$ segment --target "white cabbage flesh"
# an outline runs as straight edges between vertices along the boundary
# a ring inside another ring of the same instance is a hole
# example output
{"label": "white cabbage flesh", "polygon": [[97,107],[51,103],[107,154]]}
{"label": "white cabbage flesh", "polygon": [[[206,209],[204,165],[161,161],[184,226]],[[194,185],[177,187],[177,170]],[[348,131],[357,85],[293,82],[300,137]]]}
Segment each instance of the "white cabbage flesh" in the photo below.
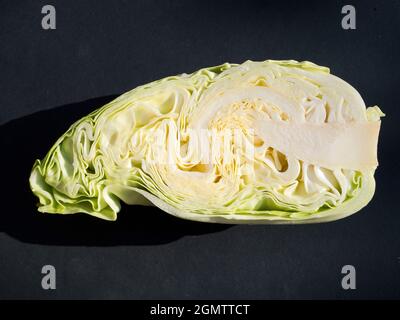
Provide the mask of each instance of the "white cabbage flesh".
{"label": "white cabbage flesh", "polygon": [[344,217],[358,211],[370,201],[375,190],[374,173],[377,166],[377,147],[381,113],[377,106],[367,108],[359,93],[346,82],[329,73],[329,69],[307,62],[267,60],[263,62],[248,61],[240,65],[228,64],[202,69],[192,74],[169,77],[137,88],[130,91],[75,123],[55,144],[44,159],[35,162],[30,179],[31,189],[40,199],[39,212],[68,213],[84,212],[103,219],[115,220],[121,200],[127,204],[154,205],[169,213],[182,218],[207,222],[246,223],[296,223],[330,221]]}

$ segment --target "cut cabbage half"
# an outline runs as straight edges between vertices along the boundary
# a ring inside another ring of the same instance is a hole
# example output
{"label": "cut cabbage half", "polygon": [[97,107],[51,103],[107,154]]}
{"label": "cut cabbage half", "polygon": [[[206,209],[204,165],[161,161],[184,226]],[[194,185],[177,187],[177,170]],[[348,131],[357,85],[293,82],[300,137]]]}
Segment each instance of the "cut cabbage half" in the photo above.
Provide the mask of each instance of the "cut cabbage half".
{"label": "cut cabbage half", "polygon": [[205,222],[232,223],[303,223],[335,220],[349,215],[361,209],[371,200],[375,189],[374,172],[377,166],[377,145],[382,113],[377,106],[367,108],[359,93],[346,82],[329,73],[329,69],[309,62],[267,60],[263,62],[248,61],[240,65],[226,63],[219,66],[202,69],[194,73],[170,77],[133,89],[75,123],[55,144],[44,159],[35,161],[30,178],[31,189],[40,200],[39,211],[64,214],[82,212],[107,220],[116,220],[121,202],[133,205],[154,205],[171,214],[181,218]]}

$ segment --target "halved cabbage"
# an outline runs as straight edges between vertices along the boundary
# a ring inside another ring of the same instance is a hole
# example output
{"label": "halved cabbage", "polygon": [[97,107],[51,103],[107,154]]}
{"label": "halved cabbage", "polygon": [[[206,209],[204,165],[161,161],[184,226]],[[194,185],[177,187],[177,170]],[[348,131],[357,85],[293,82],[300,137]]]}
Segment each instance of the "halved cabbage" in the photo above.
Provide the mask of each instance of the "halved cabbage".
{"label": "halved cabbage", "polygon": [[120,201],[135,205],[154,205],[177,217],[206,222],[233,223],[296,223],[329,221],[347,216],[359,210],[371,200],[375,189],[374,172],[377,166],[377,143],[382,113],[377,106],[367,109],[359,93],[347,83],[329,73],[329,69],[309,62],[267,60],[263,62],[248,61],[240,65],[226,63],[219,66],[202,69],[194,73],[170,77],[133,89],[75,123],[55,144],[44,159],[35,161],[30,178],[31,189],[40,200],[39,211],[64,214],[82,212],[107,220],[115,220],[120,209]]}

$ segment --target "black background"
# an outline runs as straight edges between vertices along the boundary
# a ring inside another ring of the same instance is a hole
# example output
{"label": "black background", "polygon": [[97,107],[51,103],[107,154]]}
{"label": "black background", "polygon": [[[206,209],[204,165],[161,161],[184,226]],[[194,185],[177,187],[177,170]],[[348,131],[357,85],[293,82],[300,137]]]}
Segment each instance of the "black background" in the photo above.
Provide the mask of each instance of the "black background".
{"label": "black background", "polygon": [[[0,1],[0,196],[0,298],[151,298],[202,299],[337,298],[400,298],[400,239],[398,131],[399,109],[400,1],[352,1],[357,13],[357,30],[341,29],[341,8],[348,2],[304,1],[53,1]],[[36,213],[35,200],[29,191],[28,178],[34,159],[43,157],[56,138],[66,130],[72,122],[121,93],[141,84],[169,75],[195,71],[199,68],[229,62],[240,63],[246,60],[278,59],[308,60],[330,67],[332,72],[346,80],[359,90],[367,105],[378,104],[387,115],[383,120],[379,148],[380,166],[376,174],[377,190],[373,201],[359,213],[343,220],[325,224],[294,226],[236,226],[203,224],[177,219],[153,208],[124,206],[117,222],[105,222],[85,215],[57,216]],[[47,264],[55,265],[57,273],[57,289],[46,291],[41,288],[41,267]],[[348,264],[355,265],[357,272],[357,290],[341,289],[341,267]],[[41,7],[47,4],[55,5],[57,16],[57,30],[41,29]]]}

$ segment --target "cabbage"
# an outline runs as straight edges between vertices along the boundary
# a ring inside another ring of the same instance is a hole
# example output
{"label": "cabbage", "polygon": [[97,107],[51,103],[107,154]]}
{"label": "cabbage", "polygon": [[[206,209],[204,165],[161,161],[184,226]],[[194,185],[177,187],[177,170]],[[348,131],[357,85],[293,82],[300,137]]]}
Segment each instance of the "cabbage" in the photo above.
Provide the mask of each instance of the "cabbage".
{"label": "cabbage", "polygon": [[248,61],[240,65],[226,63],[219,66],[201,69],[195,73],[169,77],[136,88],[124,94],[75,123],[54,145],[43,160],[36,160],[30,176],[30,187],[40,201],[38,211],[65,214],[82,212],[107,220],[116,220],[122,202],[132,205],[154,205],[174,216],[197,221],[225,223],[298,223],[331,221],[347,216],[361,209],[371,200],[375,189],[374,172],[377,166],[377,145],[382,113],[377,106],[367,108],[359,93],[346,82],[331,74],[328,68],[308,62],[266,60],[261,62]]}

